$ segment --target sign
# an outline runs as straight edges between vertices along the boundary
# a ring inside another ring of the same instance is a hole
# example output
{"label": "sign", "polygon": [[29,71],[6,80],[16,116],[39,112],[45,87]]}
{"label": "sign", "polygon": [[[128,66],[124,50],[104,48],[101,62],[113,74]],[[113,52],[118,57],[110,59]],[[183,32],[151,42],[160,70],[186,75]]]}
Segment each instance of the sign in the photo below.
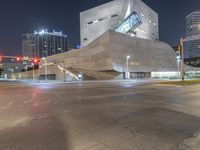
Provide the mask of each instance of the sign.
{"label": "sign", "polygon": [[200,40],[200,34],[196,34],[198,35],[195,35],[187,37],[184,39],[182,40],[186,42],[187,41],[191,41]]}
{"label": "sign", "polygon": [[27,56],[25,57],[23,57],[22,60],[25,61],[29,61],[29,57]]}

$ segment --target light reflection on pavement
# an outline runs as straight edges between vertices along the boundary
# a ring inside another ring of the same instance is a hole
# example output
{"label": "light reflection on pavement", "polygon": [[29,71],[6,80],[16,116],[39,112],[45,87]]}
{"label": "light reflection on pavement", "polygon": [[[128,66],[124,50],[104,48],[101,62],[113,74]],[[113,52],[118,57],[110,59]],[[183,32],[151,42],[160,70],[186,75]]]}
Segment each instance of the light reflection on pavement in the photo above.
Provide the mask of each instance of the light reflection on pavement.
{"label": "light reflection on pavement", "polygon": [[199,134],[200,128],[200,95],[199,91],[200,85],[188,86],[183,87],[181,86],[156,84],[152,81],[114,82],[105,82],[70,83],[48,83],[0,82],[0,150],[80,150],[139,150],[193,150],[200,149],[200,138]]}

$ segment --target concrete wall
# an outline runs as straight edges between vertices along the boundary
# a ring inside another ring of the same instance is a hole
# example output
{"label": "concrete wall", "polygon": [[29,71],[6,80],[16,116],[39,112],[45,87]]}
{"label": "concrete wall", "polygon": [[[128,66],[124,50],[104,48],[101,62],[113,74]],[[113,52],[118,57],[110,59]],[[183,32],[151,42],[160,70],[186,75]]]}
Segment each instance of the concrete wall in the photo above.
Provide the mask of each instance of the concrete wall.
{"label": "concrete wall", "polygon": [[[172,48],[167,44],[163,42],[159,41],[146,40],[137,38],[130,38],[130,37],[123,34],[110,31],[110,40],[112,52],[112,56],[113,70],[115,70],[121,72],[125,71],[125,72],[129,71],[130,72],[164,72],[177,71],[177,68],[176,55]],[[128,65],[127,62],[127,56],[131,56],[128,60]],[[127,68],[127,64],[128,66],[128,71]]]}
{"label": "concrete wall", "polygon": [[[136,37],[155,40],[159,38],[158,27],[158,14],[156,13],[149,7],[143,2],[140,0],[116,0],[111,2],[110,2],[100,6],[84,11],[80,13],[80,20],[81,42],[81,46],[83,47],[87,45],[93,41],[108,30],[114,30],[114,28],[118,25],[129,15],[134,11],[138,14],[142,22],[142,24],[133,32],[136,32]],[[112,17],[112,15],[116,15],[118,16]]]}
{"label": "concrete wall", "polygon": [[[46,67],[42,66],[38,69],[35,69],[33,73],[32,69],[31,71],[23,72],[14,73],[13,75],[9,73],[7,76],[7,79],[11,79],[28,80],[34,80],[32,79],[39,80],[45,80],[45,68]],[[47,66],[47,70],[48,80],[53,80],[52,75],[55,75],[55,80],[65,81],[64,80],[64,78],[66,82],[67,81],[77,80],[77,79],[68,74],[63,72],[59,69],[57,65],[59,64],[52,64]]]}
{"label": "concrete wall", "polygon": [[109,37],[109,32],[106,33],[98,38],[98,39],[87,46],[83,48],[79,49],[77,49],[64,53],[51,56],[47,58],[48,62],[57,62],[61,61],[61,63],[64,59],[66,69],[67,68],[76,68],[88,70],[93,70],[100,71],[111,70],[113,69],[112,65],[110,44]]}
{"label": "concrete wall", "polygon": [[[55,63],[59,64],[67,69],[70,69],[85,73],[91,76],[95,71],[95,78],[99,79],[96,74],[104,73],[104,79],[106,72],[110,73],[110,71],[117,72],[123,72],[127,71],[127,56],[131,56],[128,62],[128,71],[131,72],[172,72],[177,71],[177,67],[176,54],[169,45],[163,42],[134,38],[121,33],[119,33],[112,31],[108,31],[87,46],[78,50],[73,50],[69,52],[64,53],[51,56],[47,58],[47,63]],[[105,78],[114,77],[112,72]],[[117,76],[118,74],[113,73]]]}

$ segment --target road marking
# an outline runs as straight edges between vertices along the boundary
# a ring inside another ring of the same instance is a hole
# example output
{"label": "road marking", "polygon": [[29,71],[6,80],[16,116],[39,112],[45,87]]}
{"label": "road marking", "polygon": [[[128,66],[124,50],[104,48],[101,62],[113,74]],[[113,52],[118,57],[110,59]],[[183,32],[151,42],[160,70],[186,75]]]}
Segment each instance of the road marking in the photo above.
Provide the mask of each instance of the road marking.
{"label": "road marking", "polygon": [[199,133],[195,133],[197,134],[194,134],[194,136],[190,138],[184,139],[186,140],[182,141],[184,142],[179,145],[179,149],[177,150],[196,150],[200,148],[200,134]]}
{"label": "road marking", "polygon": [[24,101],[23,103],[26,104],[30,102],[33,102],[37,95],[35,94],[37,93],[33,93],[31,99],[29,100]]}
{"label": "road marking", "polygon": [[5,106],[0,106],[0,109],[4,109],[2,110],[8,109],[13,105],[14,101],[12,101],[8,102]]}
{"label": "road marking", "polygon": [[61,99],[61,95],[57,92],[53,92],[54,96],[55,94],[59,99],[60,100]]}
{"label": "road marking", "polygon": [[[61,95],[57,92],[53,92],[53,94],[57,96],[60,101],[61,99]],[[54,100],[54,104],[57,104],[58,103],[57,100]]]}
{"label": "road marking", "polygon": [[79,100],[86,99],[88,100],[95,99],[108,98],[113,97],[124,96],[128,96],[138,94],[144,93],[142,92],[129,92],[127,93],[123,93],[109,94],[94,96],[80,97],[76,98]]}
{"label": "road marking", "polygon": [[33,93],[32,98],[31,97],[30,102],[34,102],[33,101],[36,97],[36,93]]}

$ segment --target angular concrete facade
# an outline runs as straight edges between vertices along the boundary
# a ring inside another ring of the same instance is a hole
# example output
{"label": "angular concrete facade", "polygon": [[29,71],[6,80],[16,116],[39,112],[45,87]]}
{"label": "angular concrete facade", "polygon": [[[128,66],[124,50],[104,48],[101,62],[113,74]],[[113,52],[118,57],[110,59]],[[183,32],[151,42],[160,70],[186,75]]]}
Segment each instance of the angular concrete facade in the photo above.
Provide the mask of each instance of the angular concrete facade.
{"label": "angular concrete facade", "polygon": [[[94,78],[95,79],[112,79],[116,77],[121,73],[126,72],[138,73],[139,72],[145,73],[158,72],[173,72],[177,71],[177,67],[176,54],[168,44],[162,42],[142,39],[130,37],[130,36],[112,31],[108,31],[105,33],[90,44],[81,49],[75,50],[68,52],[47,57],[47,62],[56,64],[57,65],[59,64],[69,70],[85,74]],[[130,58],[127,65],[127,56],[130,56]],[[128,70],[126,69],[128,64]]]}
{"label": "angular concrete facade", "polygon": [[123,23],[125,19],[129,17],[134,11],[140,21],[140,23],[139,24],[135,24],[133,28],[127,31],[131,34],[136,37],[146,39],[154,40],[158,40],[159,39],[158,26],[158,14],[154,11],[141,0],[115,0],[100,6],[84,11],[80,13],[80,20],[81,42],[81,46],[83,47],[95,40],[97,38],[104,33],[109,30],[116,30],[116,27]]}
{"label": "angular concrete facade", "polygon": [[141,0],[115,0],[105,4],[85,11],[80,13],[81,48],[81,49],[72,50],[64,53],[51,56],[46,59],[47,62],[59,68],[56,77],[60,76],[58,72],[63,70],[67,71],[67,74],[76,78],[78,74],[82,74],[85,79],[112,79],[128,77],[136,77],[142,74],[143,77],[151,77],[153,73],[158,72],[159,74],[165,72],[177,72],[177,67],[176,54],[168,44],[158,41],[159,37],[158,28],[158,14],[149,7]]}

